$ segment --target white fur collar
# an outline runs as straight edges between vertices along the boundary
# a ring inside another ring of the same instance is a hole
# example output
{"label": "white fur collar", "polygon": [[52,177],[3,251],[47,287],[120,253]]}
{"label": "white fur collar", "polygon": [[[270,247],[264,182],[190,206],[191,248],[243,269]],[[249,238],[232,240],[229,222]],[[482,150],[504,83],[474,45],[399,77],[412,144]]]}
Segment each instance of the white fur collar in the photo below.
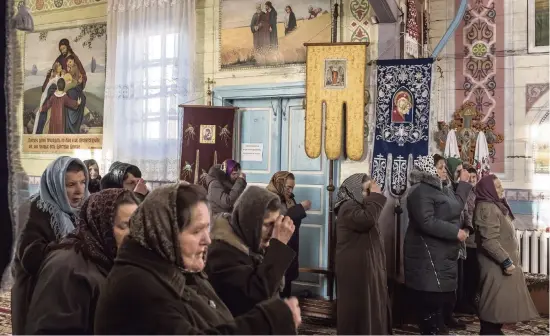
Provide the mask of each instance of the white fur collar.
{"label": "white fur collar", "polygon": [[55,96],[60,98],[66,95],[66,94],[65,92],[61,92],[61,93],[57,91],[55,91],[54,94]]}

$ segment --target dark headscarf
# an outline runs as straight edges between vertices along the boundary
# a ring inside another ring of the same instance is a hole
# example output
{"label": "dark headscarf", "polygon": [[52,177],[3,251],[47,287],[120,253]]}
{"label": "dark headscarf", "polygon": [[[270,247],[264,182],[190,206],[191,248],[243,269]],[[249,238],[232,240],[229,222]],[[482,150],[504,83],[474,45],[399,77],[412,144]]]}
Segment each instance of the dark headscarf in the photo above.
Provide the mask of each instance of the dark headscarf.
{"label": "dark headscarf", "polygon": [[352,175],[345,179],[339,188],[336,199],[335,205],[335,209],[338,209],[345,201],[349,200],[353,200],[359,204],[363,204],[363,182],[365,178],[368,178],[368,175],[363,173],[358,173]]}
{"label": "dark headscarf", "polygon": [[228,159],[223,162],[221,166],[221,170],[224,171],[227,177],[230,177],[231,174],[237,166],[238,164],[238,162],[234,160],[230,159]]}
{"label": "dark headscarf", "polygon": [[279,171],[273,175],[271,179],[269,184],[266,189],[276,194],[280,197],[281,201],[286,204],[287,209],[292,207],[296,205],[296,202],[294,198],[294,194],[287,195],[286,190],[286,182],[289,177],[294,179],[294,175],[287,171]]}
{"label": "dark headscarf", "polygon": [[124,181],[124,177],[130,168],[134,168],[139,171],[139,169],[134,165],[128,163],[124,163],[119,161],[115,161],[109,168],[109,172],[102,177],[101,182],[101,189],[116,188],[123,188]]}
{"label": "dark headscarf", "polygon": [[275,194],[263,188],[256,186],[249,186],[238,199],[234,207],[231,218],[231,225],[234,232],[249,249],[249,253],[261,254],[260,248],[261,236],[261,232],[264,219],[269,203],[275,200],[279,201],[279,197]]}
{"label": "dark headscarf", "polygon": [[75,231],[71,233],[52,249],[67,249],[73,247],[84,255],[84,257],[96,264],[106,271],[110,271],[113,265],[117,250],[116,243],[113,232],[114,220],[116,215],[117,199],[126,191],[123,189],[108,189],[92,195],[87,199],[82,207]]}
{"label": "dark headscarf", "polygon": [[509,205],[505,198],[500,199],[496,190],[494,183],[495,175],[491,174],[482,178],[476,185],[475,190],[476,200],[476,204],[480,202],[490,202],[496,204],[505,216],[507,215],[514,219],[515,218]]}

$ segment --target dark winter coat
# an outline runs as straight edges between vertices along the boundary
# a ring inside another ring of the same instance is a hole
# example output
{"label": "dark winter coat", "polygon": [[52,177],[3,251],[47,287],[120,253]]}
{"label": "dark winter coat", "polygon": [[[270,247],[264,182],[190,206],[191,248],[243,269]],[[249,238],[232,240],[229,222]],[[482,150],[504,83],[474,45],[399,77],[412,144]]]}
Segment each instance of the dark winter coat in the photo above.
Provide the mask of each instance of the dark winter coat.
{"label": "dark winter coat", "polygon": [[78,252],[72,249],[61,249],[52,251],[45,260],[38,276],[27,317],[26,334],[46,334],[55,335],[78,334],[94,334],[93,326],[96,302],[99,296],[100,287],[104,284],[108,272],[102,269]]}
{"label": "dark winter coat", "polygon": [[291,312],[284,302],[278,299],[264,302],[257,306],[245,316],[234,319],[227,308],[216,294],[203,273],[184,273],[173,264],[128,237],[123,244],[98,301],[95,319],[95,334],[161,334],[181,335],[220,334],[264,335],[269,334],[295,334],[295,328]]}
{"label": "dark winter coat", "polygon": [[25,334],[25,328],[29,306],[32,296],[37,276],[40,268],[46,256],[47,245],[56,242],[56,237],[50,223],[51,215],[47,212],[38,209],[37,204],[39,197],[31,201],[28,219],[21,231],[18,238],[13,265],[14,284],[11,289],[11,304],[12,332],[16,335],[20,335]]}
{"label": "dark winter coat", "polygon": [[205,179],[205,183],[208,191],[208,200],[211,206],[211,210],[214,215],[221,213],[231,213],[235,202],[245,189],[247,185],[246,179],[238,178],[233,184],[224,172],[220,169],[220,165],[217,165],[210,168],[208,175]]}
{"label": "dark winter coat", "polygon": [[450,292],[457,289],[458,263],[460,244],[457,237],[461,225],[460,218],[472,186],[464,182],[459,182],[454,194],[444,191],[438,176],[414,169],[410,174],[411,188],[407,197],[407,207],[409,215],[409,225],[405,234],[404,247],[404,265],[405,285],[413,290],[432,292]]}
{"label": "dark winter coat", "polygon": [[299,274],[299,250],[300,246],[299,242],[300,238],[300,229],[302,220],[307,216],[307,214],[303,206],[299,203],[294,206],[287,209],[283,203],[284,212],[282,214],[291,218],[295,226],[295,230],[292,236],[287,245],[295,252],[296,256],[288,268],[285,274],[285,281],[292,281],[298,278]]}
{"label": "dark winter coat", "polygon": [[247,312],[257,304],[268,299],[279,296],[285,272],[295,257],[294,251],[288,246],[276,239],[271,239],[269,245],[264,252],[259,250],[263,220],[269,202],[278,197],[278,196],[262,188],[254,186],[246,190],[237,203],[229,222],[227,217],[219,216],[211,232],[212,243],[209,249],[208,259],[205,270],[213,287],[234,316],[239,316]]}
{"label": "dark winter coat", "polygon": [[391,309],[387,285],[386,263],[384,245],[378,226],[378,219],[386,201],[386,197],[377,193],[372,193],[364,199],[364,203],[360,204],[353,199],[345,201],[338,209],[336,254],[335,262],[336,266],[337,290],[338,303],[337,308],[337,335],[386,335],[392,333],[391,322]]}

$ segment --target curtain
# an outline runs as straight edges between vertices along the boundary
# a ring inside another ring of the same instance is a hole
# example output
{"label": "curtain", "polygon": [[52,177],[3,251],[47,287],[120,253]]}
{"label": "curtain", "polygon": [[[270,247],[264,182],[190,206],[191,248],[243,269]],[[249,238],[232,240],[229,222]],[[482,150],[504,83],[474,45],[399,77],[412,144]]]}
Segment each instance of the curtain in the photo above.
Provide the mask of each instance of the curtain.
{"label": "curtain", "polygon": [[141,170],[145,179],[151,181],[175,181],[178,177],[178,167],[181,132],[181,117],[178,112],[178,105],[192,100],[195,41],[195,0],[109,0],[108,5],[107,34],[107,59],[104,121],[103,164],[106,171],[113,161],[123,161],[137,165]]}

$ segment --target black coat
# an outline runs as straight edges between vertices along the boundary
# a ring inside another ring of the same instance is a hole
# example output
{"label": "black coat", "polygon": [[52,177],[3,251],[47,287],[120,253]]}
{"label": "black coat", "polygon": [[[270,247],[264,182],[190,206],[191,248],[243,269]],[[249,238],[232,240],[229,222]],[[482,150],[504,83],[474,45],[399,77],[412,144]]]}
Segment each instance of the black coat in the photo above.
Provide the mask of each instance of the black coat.
{"label": "black coat", "polygon": [[290,247],[275,239],[271,239],[264,255],[260,257],[250,252],[248,246],[238,237],[234,233],[232,228],[224,217],[218,217],[212,230],[212,243],[209,248],[207,264],[205,270],[213,287],[234,316],[239,316],[246,313],[257,304],[270,298],[277,297],[282,285],[282,280],[287,269],[296,255]]}
{"label": "black coat", "polygon": [[306,212],[303,206],[299,203],[292,207],[287,210],[285,215],[291,218],[295,226],[295,230],[292,236],[287,245],[295,252],[296,256],[292,261],[285,274],[285,279],[287,282],[292,281],[298,278],[299,274],[299,260],[300,232],[299,234],[302,220],[307,216]]}
{"label": "black coat", "polygon": [[461,224],[460,220],[462,211],[472,186],[464,181],[459,183],[454,193],[444,189],[438,177],[418,170],[412,170],[410,178],[412,186],[407,197],[407,206],[409,217],[409,225],[406,232],[404,243],[404,265],[405,285],[415,290],[431,292],[450,292],[457,290],[458,262],[460,244],[457,237]]}
{"label": "black coat", "polygon": [[72,248],[52,251],[45,260],[38,276],[34,290],[28,313],[25,333],[30,335],[41,334],[57,335],[78,334],[94,334],[93,326],[96,302],[99,296],[100,287],[104,284],[108,272],[87,259],[81,253]]}
{"label": "black coat", "polygon": [[38,209],[37,202],[40,198],[37,198],[31,202],[28,219],[21,231],[18,238],[13,265],[14,284],[11,289],[11,302],[12,332],[16,335],[20,335],[25,334],[25,330],[27,315],[38,273],[45,257],[47,248],[50,243],[56,242],[56,237],[50,223],[51,215],[47,212]]}
{"label": "black coat", "polygon": [[227,308],[216,294],[203,273],[185,273],[152,251],[141,246],[129,236],[122,245],[98,302],[95,318],[95,334],[169,334],[173,335],[222,334],[260,335],[271,334],[295,334],[296,332],[291,311],[283,301],[277,299],[261,303],[244,316],[234,319]]}

